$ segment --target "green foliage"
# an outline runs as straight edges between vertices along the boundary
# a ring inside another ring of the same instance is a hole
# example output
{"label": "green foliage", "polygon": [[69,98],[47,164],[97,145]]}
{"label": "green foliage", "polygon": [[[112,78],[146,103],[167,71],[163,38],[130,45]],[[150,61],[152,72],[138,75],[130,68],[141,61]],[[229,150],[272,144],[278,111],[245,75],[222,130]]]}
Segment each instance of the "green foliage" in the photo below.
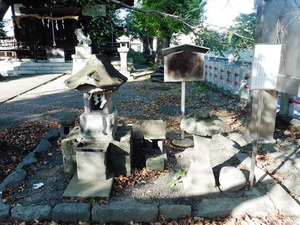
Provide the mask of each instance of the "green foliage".
{"label": "green foliage", "polygon": [[[133,12],[132,19],[132,26],[138,34],[142,37],[155,37],[159,38],[166,37],[170,37],[174,33],[181,32],[186,33],[190,31],[183,23],[178,20],[174,20],[168,17],[165,17],[161,15],[150,13]],[[167,13],[175,16],[179,16],[185,19],[185,22],[191,25],[195,24],[195,21],[199,22],[202,19],[206,2],[202,0],[163,0],[159,1],[155,0],[139,0],[138,3],[140,9],[147,10],[151,10],[158,11],[162,13]]]}
{"label": "green foliage", "polygon": [[145,55],[143,53],[134,51],[133,49],[130,49],[128,53],[128,58],[132,58],[134,60],[132,61],[136,63],[145,64],[146,62]]}
{"label": "green foliage", "polygon": [[206,28],[199,32],[199,39],[203,40],[203,45],[210,48],[212,52],[213,51],[223,56],[223,52],[230,51],[233,55],[237,56],[241,50],[248,50],[253,48],[254,44],[254,35],[256,23],[256,13],[249,14],[241,14],[236,18],[234,22],[234,26],[229,27],[229,29],[225,31],[225,30],[219,32],[215,30],[210,30]]}
{"label": "green foliage", "polygon": [[176,172],[176,173],[168,183],[168,186],[171,188],[175,187],[178,183],[182,181],[182,179],[181,181],[182,177],[186,175],[188,170],[188,168],[180,168],[182,169],[178,169]]}
{"label": "green foliage", "polygon": [[5,25],[5,22],[1,21],[0,22],[0,38],[2,39],[6,38],[6,33],[4,29]]}

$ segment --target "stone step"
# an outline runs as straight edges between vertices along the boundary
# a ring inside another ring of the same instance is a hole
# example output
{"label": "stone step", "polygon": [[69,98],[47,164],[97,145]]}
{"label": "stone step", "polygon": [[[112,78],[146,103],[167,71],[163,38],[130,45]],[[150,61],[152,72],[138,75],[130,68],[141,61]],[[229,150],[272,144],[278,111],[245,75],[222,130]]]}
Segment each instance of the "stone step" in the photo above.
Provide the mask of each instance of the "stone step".
{"label": "stone step", "polygon": [[73,63],[71,62],[64,62],[66,63],[60,62],[46,62],[48,61],[42,62],[31,62],[25,61],[23,62],[14,62],[11,69],[7,71],[8,76],[9,75],[19,75],[40,74],[49,74],[64,73],[67,71],[71,71],[72,69]]}

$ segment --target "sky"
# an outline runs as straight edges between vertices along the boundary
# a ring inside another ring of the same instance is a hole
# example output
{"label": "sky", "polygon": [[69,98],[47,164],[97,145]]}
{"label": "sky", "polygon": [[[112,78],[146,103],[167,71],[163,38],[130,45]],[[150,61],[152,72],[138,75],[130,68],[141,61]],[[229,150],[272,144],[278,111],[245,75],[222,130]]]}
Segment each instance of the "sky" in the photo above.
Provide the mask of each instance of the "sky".
{"label": "sky", "polygon": [[233,20],[241,13],[250,13],[254,11],[254,0],[207,0],[207,4],[205,8],[206,12],[205,14],[207,18],[206,22],[212,24],[222,27],[233,25]]}

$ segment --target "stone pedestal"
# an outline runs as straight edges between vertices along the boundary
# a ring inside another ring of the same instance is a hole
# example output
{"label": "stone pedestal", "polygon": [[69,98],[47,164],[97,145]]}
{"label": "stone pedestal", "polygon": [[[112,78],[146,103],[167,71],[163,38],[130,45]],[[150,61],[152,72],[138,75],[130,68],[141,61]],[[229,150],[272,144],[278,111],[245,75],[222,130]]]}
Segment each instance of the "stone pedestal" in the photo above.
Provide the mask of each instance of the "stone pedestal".
{"label": "stone pedestal", "polygon": [[84,67],[87,61],[91,58],[92,54],[91,55],[92,51],[90,46],[75,46],[75,54],[72,55],[73,63],[72,74],[74,74],[76,73]]}
{"label": "stone pedestal", "polygon": [[84,181],[97,181],[106,180],[107,178],[106,162],[107,152],[109,144],[109,142],[87,142],[85,143],[80,143],[77,147],[76,157],[77,167],[77,171],[78,179]]}
{"label": "stone pedestal", "polygon": [[146,152],[146,160],[145,158],[146,164],[146,168],[148,169],[162,171],[164,170],[167,159],[167,155],[164,150],[163,147],[163,141],[166,137],[166,123],[161,120],[148,120],[150,121],[145,121],[142,125],[144,138],[145,142]]}

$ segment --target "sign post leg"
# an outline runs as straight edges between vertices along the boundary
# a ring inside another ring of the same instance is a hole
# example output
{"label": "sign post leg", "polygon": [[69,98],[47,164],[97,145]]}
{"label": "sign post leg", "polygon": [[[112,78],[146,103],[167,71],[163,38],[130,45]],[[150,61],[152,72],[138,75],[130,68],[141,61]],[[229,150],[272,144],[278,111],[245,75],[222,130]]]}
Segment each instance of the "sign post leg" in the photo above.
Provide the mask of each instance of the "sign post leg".
{"label": "sign post leg", "polygon": [[[185,114],[185,82],[181,82],[181,121],[184,118]],[[184,140],[185,137],[184,130],[181,129],[181,134],[180,139],[183,140]]]}
{"label": "sign post leg", "polygon": [[[185,138],[185,131],[181,129],[180,132],[180,139],[178,139],[172,140],[172,144],[176,146],[183,147],[192,147],[194,144],[192,140],[187,138]],[[184,118],[185,114],[185,87],[186,83],[185,82],[181,82],[181,121]]]}

